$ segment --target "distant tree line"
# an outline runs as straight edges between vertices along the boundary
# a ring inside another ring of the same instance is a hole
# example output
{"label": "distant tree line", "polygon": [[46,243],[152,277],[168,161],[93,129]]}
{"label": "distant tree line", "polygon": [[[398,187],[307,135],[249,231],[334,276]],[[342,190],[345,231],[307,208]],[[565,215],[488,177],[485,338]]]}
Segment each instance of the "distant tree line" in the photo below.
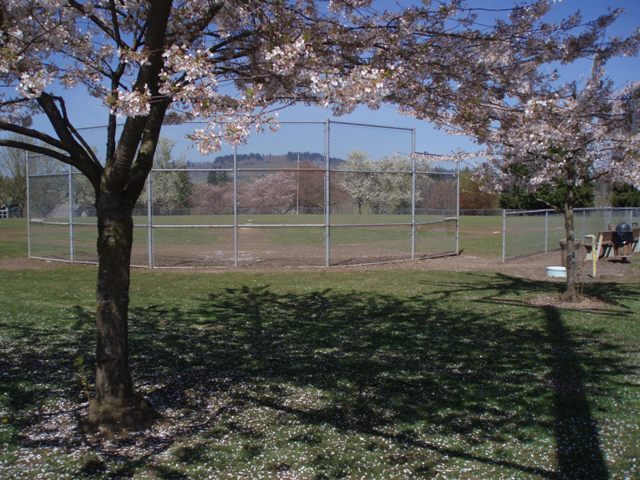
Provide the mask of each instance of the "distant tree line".
{"label": "distant tree line", "polygon": [[[318,165],[325,165],[325,154],[318,152],[292,152],[290,151],[285,154],[237,153],[236,158],[238,166],[243,167],[250,165],[268,164],[277,165],[296,165],[298,161]],[[233,154],[217,155],[212,162],[189,162],[187,165],[202,168],[210,167],[215,168],[233,168]],[[330,164],[333,166],[343,163],[345,160],[335,157],[330,157]]]}
{"label": "distant tree line", "polygon": [[10,148],[3,148],[0,157],[0,207],[13,207],[23,212],[26,212],[26,172],[25,167],[26,163],[25,152]]}
{"label": "distant tree line", "polygon": [[[483,178],[479,174],[481,167],[471,169],[467,167],[461,170],[461,187],[460,200],[462,209],[494,209],[498,208],[511,209],[561,209],[564,196],[564,187],[560,178],[555,182],[543,185],[534,192],[521,188],[516,185],[512,186],[510,190],[496,193],[486,187]],[[629,207],[640,207],[640,191],[631,185],[622,183],[615,183],[611,189],[607,203],[616,208]],[[574,191],[575,203],[575,208],[588,208],[595,206],[595,190],[598,186],[597,182],[577,187]],[[520,170],[512,174],[530,175],[522,165],[512,167]]]}
{"label": "distant tree line", "polygon": [[614,184],[611,202],[612,207],[640,207],[640,190],[628,184]]}
{"label": "distant tree line", "polygon": [[[277,171],[240,177],[238,185],[238,203],[241,211],[256,213],[321,213],[324,208],[324,154],[311,152],[289,152],[285,155],[238,154],[238,162],[263,162],[271,164],[281,161],[299,166],[300,171]],[[352,151],[345,160],[331,159],[338,165],[331,182],[332,211],[344,213],[408,213],[411,206],[411,165],[407,157],[393,156],[373,161],[362,151]],[[152,178],[153,209],[156,214],[231,214],[233,206],[232,174],[225,171],[208,171],[205,183],[195,183],[187,171],[156,172]],[[460,209],[535,209],[558,208],[563,195],[561,182],[543,186],[534,193],[514,186],[510,191],[495,193],[487,189],[478,168],[465,167],[460,171]],[[0,206],[14,207],[26,214],[26,161],[24,152],[4,147],[0,153]],[[416,186],[416,209],[450,209],[455,206],[456,180],[450,175],[418,175]],[[49,217],[59,206],[67,202],[67,179],[62,176],[43,176],[32,179],[31,206],[34,217]],[[76,215],[95,215],[94,189],[82,175],[73,175],[73,208]],[[190,164],[182,155],[174,159],[174,141],[161,138],[156,155],[156,169],[187,168]],[[618,183],[612,186],[611,207],[640,207],[640,191],[632,186]],[[594,186],[588,185],[575,189],[576,207],[592,207],[594,203]],[[40,158],[31,162],[31,173],[45,174],[57,171],[52,160]],[[216,157],[215,167],[226,168],[232,156]],[[147,195],[144,191],[138,202],[141,209],[146,209]],[[451,173],[444,169],[430,168],[434,172]]]}

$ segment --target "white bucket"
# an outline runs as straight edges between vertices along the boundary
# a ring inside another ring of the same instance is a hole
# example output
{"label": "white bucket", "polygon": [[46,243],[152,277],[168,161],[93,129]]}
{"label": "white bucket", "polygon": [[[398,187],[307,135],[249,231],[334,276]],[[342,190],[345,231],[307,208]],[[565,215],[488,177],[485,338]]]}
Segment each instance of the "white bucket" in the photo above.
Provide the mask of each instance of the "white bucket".
{"label": "white bucket", "polygon": [[550,266],[546,267],[546,275],[549,277],[562,278],[566,278],[567,274],[566,271],[566,267],[562,266]]}

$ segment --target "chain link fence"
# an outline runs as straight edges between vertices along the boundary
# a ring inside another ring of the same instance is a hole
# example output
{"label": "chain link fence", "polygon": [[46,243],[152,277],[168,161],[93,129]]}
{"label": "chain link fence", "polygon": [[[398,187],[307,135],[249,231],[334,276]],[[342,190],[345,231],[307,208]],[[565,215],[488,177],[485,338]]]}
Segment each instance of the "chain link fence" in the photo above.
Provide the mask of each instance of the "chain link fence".
{"label": "chain link fence", "polygon": [[[503,260],[552,251],[560,248],[559,241],[565,238],[564,215],[553,210],[505,211],[503,213],[502,248],[502,256]],[[596,235],[602,231],[612,231],[618,223],[637,224],[640,218],[640,208],[606,208],[584,208],[574,209],[574,236],[576,240],[583,240],[585,235],[590,234]]]}
{"label": "chain link fence", "polygon": [[[455,163],[418,161],[414,156],[415,132],[411,129],[327,121],[315,122],[282,123],[275,133],[253,134],[244,145],[209,156],[198,154],[183,140],[187,129],[183,126],[164,126],[153,169],[134,209],[133,265],[155,267],[197,267],[257,265],[290,266],[322,266],[375,263],[453,254],[458,251],[458,177]],[[29,257],[72,262],[96,262],[96,220],[93,189],[84,176],[54,160],[33,155],[29,158],[28,189]],[[99,145],[104,127],[82,130],[90,145]]]}

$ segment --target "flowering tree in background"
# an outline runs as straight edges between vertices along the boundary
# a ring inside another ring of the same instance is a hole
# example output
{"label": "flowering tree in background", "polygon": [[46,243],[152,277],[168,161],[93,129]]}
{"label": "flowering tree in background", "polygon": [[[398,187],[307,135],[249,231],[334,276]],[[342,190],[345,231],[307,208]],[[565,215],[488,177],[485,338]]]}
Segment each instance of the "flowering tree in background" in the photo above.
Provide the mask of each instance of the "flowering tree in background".
{"label": "flowering tree in background", "polygon": [[[406,157],[399,155],[395,155],[381,159],[376,168],[384,173],[374,175],[374,186],[371,194],[374,205],[378,205],[387,213],[402,213],[406,214],[410,212],[413,192],[412,187],[412,170],[411,161]],[[418,191],[418,196],[417,201],[420,200]]]}
{"label": "flowering tree in background", "polygon": [[[470,31],[452,32],[452,37],[437,42],[437,48],[422,37],[412,37],[409,41],[418,54],[402,64],[407,79],[395,84],[390,96],[407,114],[447,126],[451,132],[474,136],[479,143],[487,144],[499,174],[494,180],[513,181],[519,178],[522,188],[533,189],[540,185],[552,183],[566,189],[562,209],[565,213],[569,263],[565,299],[575,300],[575,260],[573,226],[573,210],[576,188],[597,178],[609,174],[635,183],[640,170],[637,166],[637,137],[632,131],[638,116],[630,111],[637,107],[637,85],[628,86],[628,91],[613,93],[611,83],[604,80],[602,67],[611,57],[637,55],[640,31],[624,38],[606,36],[606,30],[622,13],[621,8],[586,23],[578,13],[554,25],[538,23],[551,7],[551,2],[539,1],[532,4],[515,7],[509,14],[510,23],[499,22],[489,38]],[[559,73],[550,63],[566,64],[585,57],[595,58],[591,77],[581,90],[575,81],[558,87]],[[460,36],[476,41],[462,43],[457,59],[460,70],[449,70],[447,75],[434,75],[450,62],[429,53],[446,51],[445,45]],[[526,164],[531,176],[509,175],[509,165]],[[564,35],[574,30],[576,35]]]}
{"label": "flowering tree in background", "polygon": [[283,214],[295,211],[296,203],[296,172],[286,171],[278,171],[260,177],[248,182],[244,182],[239,189],[238,196],[238,206],[240,213],[277,214]]}
{"label": "flowering tree in background", "polygon": [[[153,164],[156,169],[184,169],[171,171],[160,171],[155,174],[152,184],[152,207],[156,215],[179,215],[188,213],[191,206],[191,197],[193,185],[186,170],[187,164],[183,154],[174,159],[173,151],[176,141],[171,139],[160,138],[158,144]],[[145,187],[140,198],[142,204],[147,205],[147,185]]]}
{"label": "flowering tree in background", "polygon": [[[565,220],[565,237],[567,241],[567,282],[563,298],[570,301],[577,300],[576,281],[576,260],[573,210],[578,200],[577,194],[580,188],[604,177],[640,185],[640,134],[630,126],[628,104],[629,93],[638,87],[632,86],[617,92],[613,92],[612,83],[605,79],[600,56],[596,55],[592,72],[582,89],[574,81],[556,88],[542,86],[517,105],[503,105],[498,116],[502,127],[490,135],[489,150],[492,156],[494,182],[497,186],[510,188],[514,185],[529,191],[548,190],[549,186],[555,191],[557,204],[552,206],[563,212]],[[514,175],[514,165],[526,169],[527,175]]]}
{"label": "flowering tree in background", "polygon": [[411,206],[412,189],[411,178],[411,163],[408,158],[398,155],[383,158],[377,162],[372,161],[364,151],[352,151],[340,169],[344,171],[339,175],[339,185],[351,198],[357,206],[358,214],[362,214],[362,210],[365,205],[369,206],[373,213],[406,213]]}
{"label": "flowering tree in background", "polygon": [[374,170],[375,166],[366,153],[361,151],[354,151],[349,153],[345,162],[340,168],[346,172],[340,174],[340,186],[346,191],[356,204],[358,209],[358,214],[362,214],[362,209],[365,203],[369,201],[374,191],[374,174],[368,173]]}
{"label": "flowering tree in background", "polygon": [[[307,0],[286,1],[246,0],[235,2],[203,0],[175,3],[171,0],[0,0],[0,84],[4,87],[0,91],[0,129],[27,137],[38,144],[2,138],[0,144],[48,156],[77,168],[93,186],[98,224],[97,338],[95,393],[89,405],[89,424],[111,430],[137,427],[149,418],[150,408],[134,391],[128,363],[128,310],[133,219],[131,214],[151,168],[163,123],[203,118],[208,124],[189,135],[204,154],[219,149],[223,140],[235,145],[243,140],[252,125],[270,125],[270,110],[297,100],[332,105],[337,113],[348,112],[361,102],[375,108],[387,98],[418,117],[464,124],[482,139],[482,130],[491,120],[478,114],[480,105],[503,99],[510,88],[518,90],[542,62],[571,60],[587,52],[598,37],[594,33],[610,25],[615,13],[581,27],[579,35],[567,35],[582,22],[576,17],[552,26],[539,23],[550,3],[542,0],[515,9],[510,19],[496,22],[493,28],[476,25],[475,12],[458,0],[451,0],[383,13],[368,7],[369,1],[333,0],[327,5]],[[102,101],[108,126],[101,160],[78,131],[64,97],[67,90],[82,90]],[[42,116],[48,127],[33,127],[32,118]]]}

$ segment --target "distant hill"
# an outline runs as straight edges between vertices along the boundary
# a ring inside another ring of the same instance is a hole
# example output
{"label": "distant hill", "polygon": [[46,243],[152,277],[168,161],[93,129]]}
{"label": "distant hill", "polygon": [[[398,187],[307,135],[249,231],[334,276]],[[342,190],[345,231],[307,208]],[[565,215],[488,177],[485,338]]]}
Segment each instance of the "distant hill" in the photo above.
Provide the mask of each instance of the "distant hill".
{"label": "distant hill", "polygon": [[[284,154],[277,155],[273,154],[265,155],[259,153],[237,154],[237,162],[238,168],[249,168],[253,167],[260,168],[295,168],[298,161],[301,163],[311,163],[320,167],[324,167],[325,161],[324,154],[315,152],[288,152]],[[233,168],[233,154],[217,156],[213,162],[189,162],[189,166],[196,168]],[[332,168],[344,162],[344,160],[332,157],[329,162]]]}
{"label": "distant hill", "polygon": [[[315,152],[288,152],[285,154],[277,155],[273,154],[265,155],[259,153],[237,154],[237,164],[239,169],[255,168],[276,170],[283,169],[296,168],[299,160],[300,165],[307,165],[311,164],[320,168],[324,168],[325,162],[324,154]],[[209,162],[187,162],[188,168],[202,169],[213,168],[222,168],[229,169],[233,168],[233,155],[221,155]],[[192,182],[196,184],[207,182],[208,172],[191,172],[189,176]],[[330,168],[336,168],[345,161],[337,158],[330,158]],[[257,173],[257,177],[264,174]]]}

